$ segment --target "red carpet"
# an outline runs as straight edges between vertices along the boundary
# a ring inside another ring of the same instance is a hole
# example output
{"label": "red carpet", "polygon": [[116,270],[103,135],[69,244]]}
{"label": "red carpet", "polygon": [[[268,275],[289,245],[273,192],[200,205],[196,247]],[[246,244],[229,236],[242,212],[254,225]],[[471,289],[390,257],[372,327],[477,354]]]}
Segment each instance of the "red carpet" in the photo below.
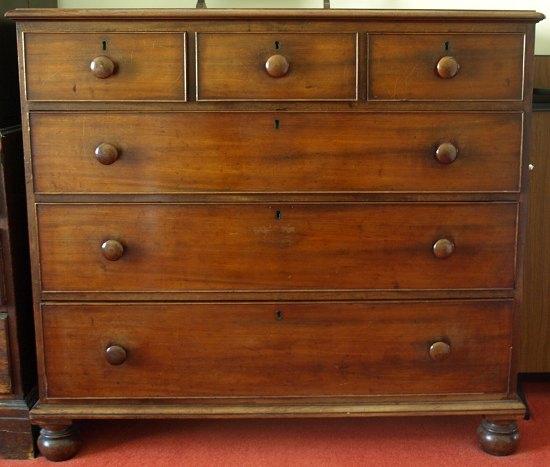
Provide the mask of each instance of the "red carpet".
{"label": "red carpet", "polygon": [[[522,441],[518,454],[505,458],[495,458],[485,454],[476,447],[475,431],[480,417],[429,417],[397,418],[272,420],[134,421],[88,421],[79,423],[85,444],[77,457],[62,465],[143,466],[335,466],[404,466],[411,465],[434,466],[550,466],[550,383],[531,383],[525,386],[532,413],[531,420],[521,422]],[[40,465],[49,464],[44,458],[31,461],[0,461],[0,465]]]}

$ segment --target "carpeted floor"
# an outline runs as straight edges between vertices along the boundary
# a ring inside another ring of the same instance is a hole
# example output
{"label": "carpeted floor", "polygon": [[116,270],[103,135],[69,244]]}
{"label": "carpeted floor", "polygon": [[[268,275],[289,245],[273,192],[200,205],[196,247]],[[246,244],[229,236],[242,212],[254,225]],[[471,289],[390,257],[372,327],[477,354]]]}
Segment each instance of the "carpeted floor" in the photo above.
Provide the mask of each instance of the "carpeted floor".
{"label": "carpeted floor", "polygon": [[[475,434],[480,417],[433,417],[338,419],[157,421],[108,421],[80,422],[79,426],[84,440],[84,446],[77,457],[62,465],[126,466],[270,466],[405,466],[409,465],[436,466],[550,466],[550,383],[528,383],[525,387],[532,414],[531,420],[521,422],[522,441],[518,454],[505,458],[496,458],[486,455],[477,448]],[[0,461],[0,465],[36,466],[48,463],[44,458],[31,461]]]}

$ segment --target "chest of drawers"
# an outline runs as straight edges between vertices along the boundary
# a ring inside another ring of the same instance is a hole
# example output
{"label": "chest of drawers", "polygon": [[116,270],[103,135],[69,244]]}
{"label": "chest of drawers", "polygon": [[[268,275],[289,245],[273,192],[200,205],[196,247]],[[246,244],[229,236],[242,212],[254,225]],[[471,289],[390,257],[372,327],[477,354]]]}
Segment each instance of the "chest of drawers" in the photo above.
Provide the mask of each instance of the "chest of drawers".
{"label": "chest of drawers", "polygon": [[44,455],[57,461],[74,455],[79,444],[70,422],[82,418],[342,416],[477,414],[484,416],[479,432],[482,448],[494,454],[512,453],[519,437],[515,420],[525,411],[515,388],[518,306],[521,301],[522,254],[528,155],[534,24],[543,17],[533,12],[202,10],[103,11],[99,10],[29,10],[13,12],[18,28],[36,326],[41,398],[30,414],[42,428],[39,445]]}

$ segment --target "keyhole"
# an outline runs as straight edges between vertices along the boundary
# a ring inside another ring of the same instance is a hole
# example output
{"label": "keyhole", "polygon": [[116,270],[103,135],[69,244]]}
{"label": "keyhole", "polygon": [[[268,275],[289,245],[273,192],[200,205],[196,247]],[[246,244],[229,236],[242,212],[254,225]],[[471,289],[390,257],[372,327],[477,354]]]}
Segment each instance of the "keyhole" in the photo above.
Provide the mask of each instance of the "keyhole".
{"label": "keyhole", "polygon": [[445,41],[444,46],[445,51],[448,51],[449,49],[450,44],[449,41]]}
{"label": "keyhole", "polygon": [[280,48],[280,43],[279,41],[275,41],[274,45],[276,50],[279,50]]}
{"label": "keyhole", "polygon": [[280,321],[283,320],[284,316],[283,317],[283,312],[279,310],[277,310],[275,314],[276,320]]}
{"label": "keyhole", "polygon": [[106,41],[102,41],[102,50],[105,51],[106,51],[107,47],[107,45]]}
{"label": "keyhole", "polygon": [[279,129],[280,127],[280,121],[281,120],[278,119],[274,120],[274,125],[275,129]]}
{"label": "keyhole", "polygon": [[282,212],[280,210],[276,210],[275,215],[275,219],[277,220],[281,220],[282,218]]}

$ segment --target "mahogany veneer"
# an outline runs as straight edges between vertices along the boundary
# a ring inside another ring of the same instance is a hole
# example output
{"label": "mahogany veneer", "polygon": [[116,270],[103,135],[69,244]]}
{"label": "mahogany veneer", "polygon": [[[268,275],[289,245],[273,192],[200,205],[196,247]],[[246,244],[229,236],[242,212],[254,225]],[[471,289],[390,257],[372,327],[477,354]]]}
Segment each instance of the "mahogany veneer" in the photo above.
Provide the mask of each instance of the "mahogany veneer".
{"label": "mahogany veneer", "polygon": [[[203,291],[206,299],[208,291],[331,290],[342,295],[350,289],[513,289],[514,281],[517,205],[513,203],[301,204],[139,204],[37,204],[41,287],[44,292],[95,291],[110,292]],[[440,252],[440,240],[451,242],[453,251]],[[100,251],[105,242],[111,242],[107,249]]]}
{"label": "mahogany veneer", "polygon": [[[25,92],[28,100],[46,101],[57,100],[95,101],[122,100],[185,100],[185,52],[186,36],[181,33],[157,33],[145,31],[139,33],[123,34],[83,34],[58,32],[58,33],[38,33],[25,35],[25,63],[26,73]],[[155,77],[151,79],[153,72]]]}
{"label": "mahogany veneer", "polygon": [[[56,304],[42,306],[46,354],[47,394],[48,399],[89,398],[153,398],[166,397],[203,399],[241,397],[253,398],[350,397],[471,393],[485,393],[501,399],[507,392],[509,353],[513,312],[512,301],[403,302],[360,303],[324,302],[292,303],[138,304]],[[449,347],[444,355],[437,354],[440,344]],[[487,323],[488,313],[494,318]]]}
{"label": "mahogany veneer", "polygon": [[[392,100],[522,100],[524,91],[523,82],[524,70],[523,66],[525,34],[481,34],[477,32],[472,34],[394,34],[374,35],[369,38],[369,60],[370,80],[369,95],[371,99]],[[436,74],[432,71],[434,62],[436,66]]]}
{"label": "mahogany veneer", "polygon": [[515,387],[518,308],[521,299],[534,23],[543,18],[535,12],[204,10],[29,10],[10,13],[18,22],[27,173],[41,398],[30,414],[42,428],[39,449],[52,460],[72,457],[80,444],[70,422],[78,418],[425,415],[477,414],[486,416],[478,432],[482,448],[494,454],[510,454],[519,437],[514,419],[525,412]]}
{"label": "mahogany veneer", "polygon": [[292,34],[277,32],[269,34],[245,33],[199,33],[195,36],[197,68],[196,96],[198,101],[206,100],[221,101],[248,100],[355,100],[357,92],[357,33],[323,34],[316,33],[312,34],[302,33]]}
{"label": "mahogany veneer", "polygon": [[[31,114],[31,148],[35,177],[34,188],[38,193],[130,193],[271,192],[276,191],[309,193],[338,191],[355,192],[413,191],[418,192],[519,191],[523,117],[522,113],[441,113],[402,112],[380,113],[318,113],[229,112],[157,113],[153,114],[120,112],[101,113],[41,112]],[[486,138],[487,128],[491,128],[493,138]],[[454,156],[448,154],[449,144],[454,147]],[[158,158],[158,152],[162,152],[162,164]],[[214,150],[223,145],[223,151]]]}

